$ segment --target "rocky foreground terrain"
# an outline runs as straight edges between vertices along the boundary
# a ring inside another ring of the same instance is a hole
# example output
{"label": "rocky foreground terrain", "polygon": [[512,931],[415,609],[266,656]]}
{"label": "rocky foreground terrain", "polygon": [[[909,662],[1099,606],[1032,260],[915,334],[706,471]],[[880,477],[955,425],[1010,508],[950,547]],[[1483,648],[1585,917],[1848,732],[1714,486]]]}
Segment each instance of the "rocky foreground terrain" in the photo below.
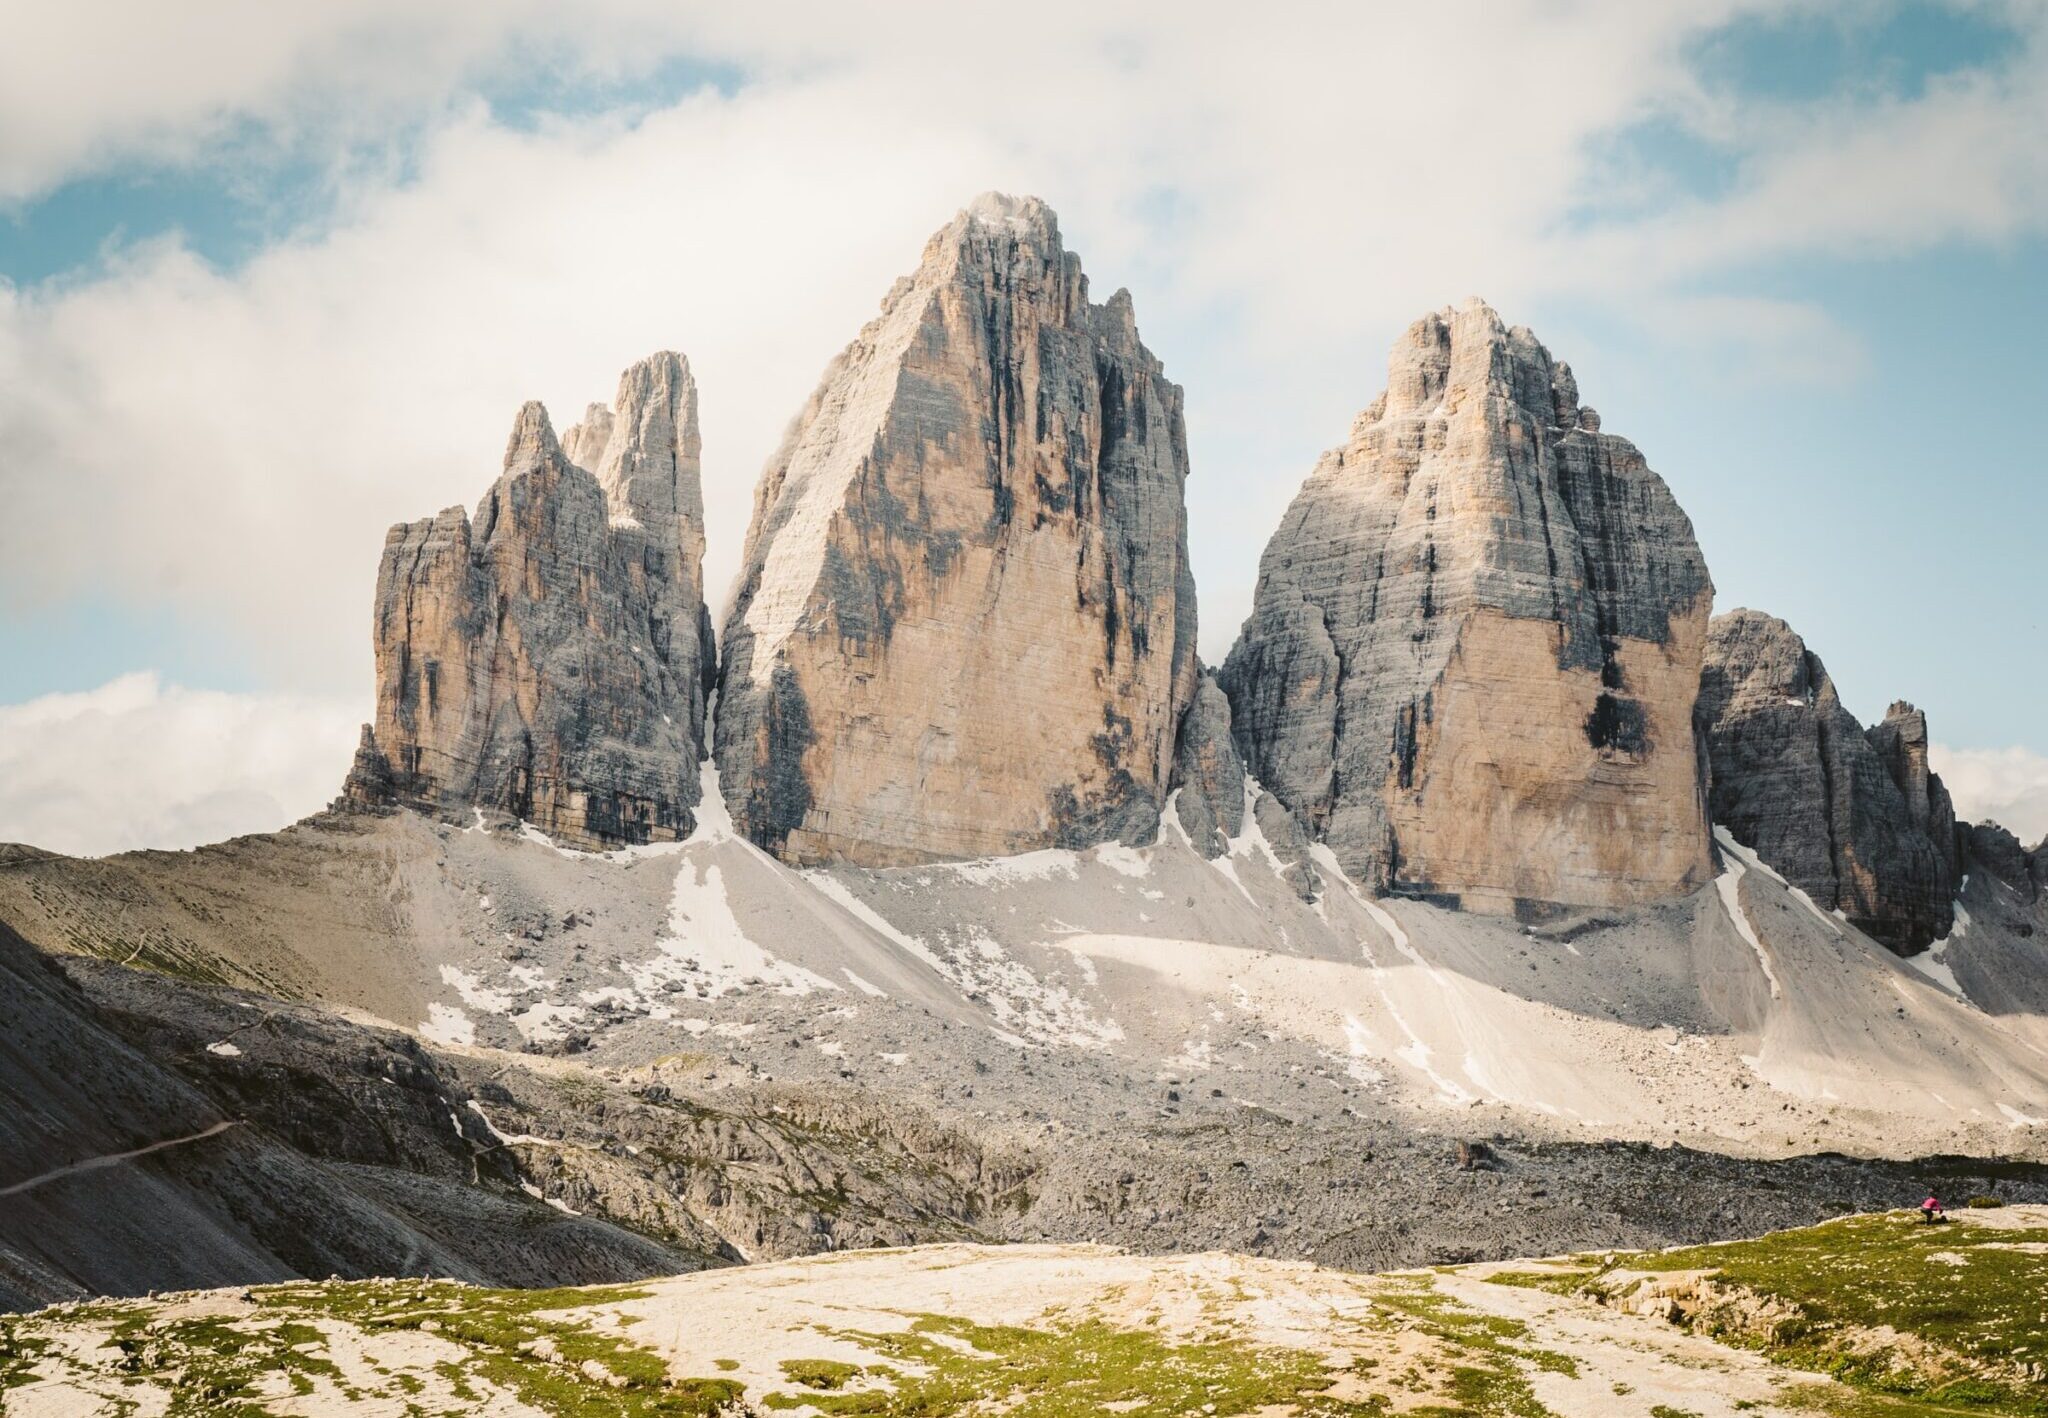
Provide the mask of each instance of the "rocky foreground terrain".
{"label": "rocky foreground terrain", "polygon": [[[1944,1228],[1893,1212],[1693,1252],[1601,1252],[1551,1260],[1366,1275],[1215,1253],[1154,1260],[1092,1246],[941,1246],[820,1258],[594,1290],[503,1291],[416,1280],[284,1285],[58,1308],[0,1324],[0,1390],[20,1415],[70,1414],[105,1404],[148,1415],[210,1403],[248,1413],[391,1410],[446,1413],[807,1414],[1345,1414],[1426,1413],[1719,1418],[1751,1411],[1805,1415],[2039,1414],[2043,1408],[2048,1209],[1965,1211]],[[1978,1308],[1958,1318],[1956,1290],[1974,1290]]]}

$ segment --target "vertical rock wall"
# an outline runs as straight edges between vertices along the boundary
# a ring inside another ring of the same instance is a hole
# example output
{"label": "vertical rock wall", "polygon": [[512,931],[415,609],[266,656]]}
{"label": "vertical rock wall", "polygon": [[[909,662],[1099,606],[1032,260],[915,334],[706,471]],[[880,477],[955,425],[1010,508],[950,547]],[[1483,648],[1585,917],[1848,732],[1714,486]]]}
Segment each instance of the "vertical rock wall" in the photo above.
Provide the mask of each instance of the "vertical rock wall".
{"label": "vertical rock wall", "polygon": [[1824,909],[1839,909],[1858,928],[1902,954],[1917,950],[1950,930],[1960,847],[1948,794],[1928,768],[1925,718],[1909,705],[1895,704],[1884,722],[1867,732],[1843,705],[1822,662],[1785,622],[1759,612],[1738,609],[1712,620],[1701,688],[1699,718],[1711,761],[1713,818]]}
{"label": "vertical rock wall", "polygon": [[1510,329],[1481,302],[1418,320],[1393,350],[1386,392],[1356,420],[1348,442],[1320,460],[1266,548],[1252,613],[1221,674],[1248,769],[1363,883],[1495,911],[1623,904],[1681,894],[1710,878],[1709,838],[1692,716],[1712,586],[1687,518],[1632,444],[1602,432],[1596,414],[1580,405],[1572,375],[1523,328]]}
{"label": "vertical rock wall", "polygon": [[726,797],[742,830],[788,859],[881,865],[1150,838],[1166,793],[1178,724],[1195,688],[1195,599],[1185,546],[1183,396],[1140,342],[1128,294],[1093,305],[1078,259],[1063,248],[1054,214],[1040,201],[983,196],[928,242],[919,269],[889,292],[880,315],[833,362],[762,478],[728,625],[715,746]]}
{"label": "vertical rock wall", "polygon": [[681,838],[693,826],[713,642],[700,588],[703,545],[696,392],[684,359],[663,353],[625,371],[615,411],[599,406],[560,443],[539,403],[521,409],[499,477],[471,518],[460,508],[391,529],[380,566],[374,618],[378,703],[344,793],[359,803],[399,802],[460,819],[477,809],[524,818],[560,841],[592,847]]}

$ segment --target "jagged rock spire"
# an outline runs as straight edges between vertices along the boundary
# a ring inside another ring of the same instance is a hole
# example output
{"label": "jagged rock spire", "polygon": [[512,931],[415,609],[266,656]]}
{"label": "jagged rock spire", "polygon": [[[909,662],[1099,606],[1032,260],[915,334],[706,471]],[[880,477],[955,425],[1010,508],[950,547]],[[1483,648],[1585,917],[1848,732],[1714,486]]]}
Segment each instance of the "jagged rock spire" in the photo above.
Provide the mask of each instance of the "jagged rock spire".
{"label": "jagged rock spire", "polygon": [[526,403],[516,419],[499,476],[472,519],[460,508],[391,529],[380,568],[373,628],[378,684],[375,723],[367,727],[344,796],[359,804],[401,802],[460,819],[477,808],[526,819],[556,838],[587,847],[680,838],[693,826],[711,640],[701,592],[702,537],[695,393],[682,357],[664,353],[625,371],[616,412],[600,408],[559,441],[541,403]]}
{"label": "jagged rock spire", "polygon": [[880,313],[834,361],[763,475],[727,629],[716,753],[735,820],[751,837],[793,859],[891,863],[1148,837],[1157,827],[1181,715],[1194,691],[1195,594],[1187,563],[1183,490],[1187,464],[1181,393],[1139,341],[1129,295],[1092,305],[1079,259],[1063,247],[1054,213],[1041,200],[983,195],[928,241],[918,270],[891,289]]}

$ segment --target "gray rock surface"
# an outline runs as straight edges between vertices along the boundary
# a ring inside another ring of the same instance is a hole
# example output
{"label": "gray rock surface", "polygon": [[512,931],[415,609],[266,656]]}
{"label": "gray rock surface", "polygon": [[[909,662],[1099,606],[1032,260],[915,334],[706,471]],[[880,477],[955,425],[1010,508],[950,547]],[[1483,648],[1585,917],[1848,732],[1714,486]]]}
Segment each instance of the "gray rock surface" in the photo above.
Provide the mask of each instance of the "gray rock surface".
{"label": "gray rock surface", "polygon": [[1231,732],[1230,705],[1212,673],[1203,672],[1181,725],[1172,785],[1178,791],[1177,808],[1180,824],[1198,851],[1212,859],[1225,852],[1228,840],[1240,833],[1245,815],[1245,772]]}
{"label": "gray rock surface", "polygon": [[522,818],[562,841],[587,846],[679,839],[694,825],[713,647],[702,591],[703,532],[695,385],[683,357],[664,352],[625,371],[614,411],[598,406],[559,443],[542,406],[531,402],[519,413],[500,476],[470,519],[460,507],[391,530],[380,566],[374,620],[378,688],[375,724],[368,726],[343,796],[356,804],[404,803],[460,819],[478,809]]}
{"label": "gray rock surface", "polygon": [[1826,910],[1839,909],[1858,927],[1899,953],[1910,953],[1949,933],[1956,882],[1954,816],[1938,778],[1927,772],[1925,718],[1902,704],[1868,735],[1841,702],[1823,664],[1784,621],[1742,608],[1713,619],[1698,703],[1702,734],[1711,762],[1712,818]]}
{"label": "gray rock surface", "polygon": [[884,865],[1151,838],[1174,762],[1174,736],[1195,687],[1195,598],[1187,557],[1183,487],[1188,467],[1180,392],[1141,343],[1127,292],[1096,305],[1044,202],[986,194],[930,240],[917,271],[890,291],[881,313],[834,361],[762,477],[727,630],[716,751],[725,795],[742,832],[791,861]]}
{"label": "gray rock surface", "polygon": [[1532,335],[1477,301],[1418,320],[1392,351],[1387,389],[1311,474],[1264,553],[1253,611],[1221,674],[1249,770],[1364,884],[1499,911],[1551,904],[1604,906],[1658,899],[1691,891],[1710,875],[1708,836],[1691,716],[1712,586],[1687,518],[1632,444],[1600,431],[1597,415],[1579,404],[1574,378]]}
{"label": "gray rock surface", "polygon": [[2011,832],[1993,821],[1963,826],[1958,833],[1964,871],[1985,871],[2011,888],[2029,903],[2042,895],[2044,872],[2038,869],[2048,865],[2048,854],[2028,852]]}
{"label": "gray rock surface", "polygon": [[1931,772],[1926,715],[1906,701],[1894,701],[1882,721],[1867,728],[1865,736],[1879,756],[1904,801],[1909,821],[1932,845],[1941,861],[1943,878],[1951,884],[1961,879],[1960,842],[1953,804],[1939,776]]}

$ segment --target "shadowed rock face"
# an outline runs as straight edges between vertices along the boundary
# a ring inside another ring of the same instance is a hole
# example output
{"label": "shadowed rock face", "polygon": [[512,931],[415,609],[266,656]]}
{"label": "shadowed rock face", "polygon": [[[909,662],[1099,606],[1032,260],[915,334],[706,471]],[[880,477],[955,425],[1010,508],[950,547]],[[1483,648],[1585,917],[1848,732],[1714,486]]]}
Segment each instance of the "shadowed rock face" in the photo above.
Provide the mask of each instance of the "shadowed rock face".
{"label": "shadowed rock face", "polygon": [[1245,800],[1243,764],[1232,737],[1229,703],[1213,675],[1205,671],[1181,725],[1173,785],[1179,795],[1176,801],[1179,822],[1196,849],[1211,860],[1225,853],[1228,839],[1237,835],[1243,827]]}
{"label": "shadowed rock face", "polygon": [[1860,929],[1900,953],[1910,953],[1949,933],[1957,876],[1959,843],[1947,792],[1927,767],[1925,717],[1909,705],[1894,704],[1885,721],[1867,732],[1843,706],[1821,661],[1785,622],[1752,610],[1735,610],[1712,621],[1701,685],[1699,717],[1711,764],[1712,818],[1825,909],[1839,909]]}
{"label": "shadowed rock face", "polygon": [[1632,444],[1600,431],[1597,415],[1579,404],[1573,376],[1531,336],[1477,301],[1418,320],[1392,351],[1387,391],[1356,419],[1349,441],[1320,460],[1264,553],[1253,611],[1221,674],[1247,767],[1362,883],[1399,892],[1453,897],[1478,910],[1617,905],[1682,894],[1710,878],[1709,837],[1691,715],[1713,588],[1687,518]]}
{"label": "shadowed rock face", "polygon": [[740,829],[787,859],[883,865],[1149,838],[1156,830],[1182,714],[1195,690],[1195,599],[1186,555],[1182,394],[1140,342],[1127,293],[1091,305],[1078,258],[1062,249],[1055,216],[1041,201],[986,195],[929,241],[919,269],[889,292],[881,313],[834,362],[763,475],[727,632],[716,749],[724,791]]}
{"label": "shadowed rock face", "polygon": [[478,808],[518,816],[568,844],[596,847],[686,837],[693,824],[713,650],[701,583],[703,535],[695,386],[683,357],[668,352],[625,371],[615,410],[599,405],[559,443],[539,403],[522,408],[498,479],[479,505],[474,523],[460,508],[391,529],[380,568],[374,626],[378,689],[376,721],[366,730],[344,796],[360,804],[399,802],[459,818]]}

